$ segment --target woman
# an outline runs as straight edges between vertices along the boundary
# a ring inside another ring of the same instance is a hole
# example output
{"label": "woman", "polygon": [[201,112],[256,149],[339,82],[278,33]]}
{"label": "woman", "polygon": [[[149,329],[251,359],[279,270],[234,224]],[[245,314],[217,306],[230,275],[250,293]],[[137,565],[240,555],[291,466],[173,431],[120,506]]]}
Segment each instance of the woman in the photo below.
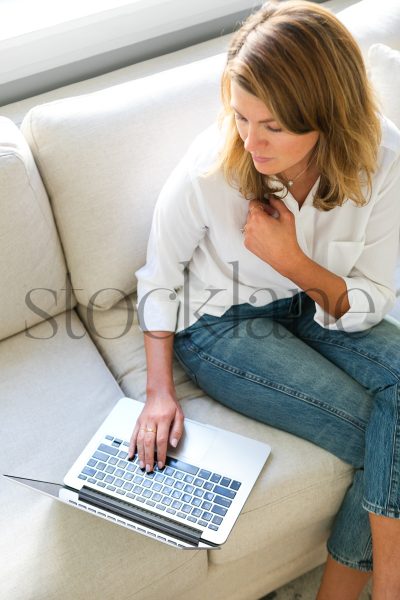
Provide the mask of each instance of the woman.
{"label": "woman", "polygon": [[383,318],[394,304],[394,275],[399,237],[400,131],[378,111],[359,49],[349,32],[329,11],[314,3],[292,0],[283,3],[268,2],[241,27],[232,40],[222,83],[224,111],[222,122],[199,136],[164,186],[155,209],[146,265],[138,271],[138,313],[145,340],[148,371],[147,401],[131,436],[130,455],[137,449],[142,468],[153,470],[155,447],[159,469],[164,465],[168,441],[175,448],[182,435],[184,417],[176,396],[172,374],[173,352],[194,381],[213,398],[239,412],[314,442],[355,467],[354,485],[348,490],[328,542],[329,555],[318,598],[356,599],[374,570],[374,599],[400,597],[400,428],[399,424],[400,328]]}

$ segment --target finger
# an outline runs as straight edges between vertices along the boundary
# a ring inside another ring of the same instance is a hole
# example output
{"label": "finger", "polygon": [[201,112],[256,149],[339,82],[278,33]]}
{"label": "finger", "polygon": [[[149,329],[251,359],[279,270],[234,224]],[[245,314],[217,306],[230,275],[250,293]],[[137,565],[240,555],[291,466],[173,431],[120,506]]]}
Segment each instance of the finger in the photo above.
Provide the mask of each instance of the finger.
{"label": "finger", "polygon": [[182,412],[177,412],[171,429],[170,436],[170,445],[176,448],[183,434],[184,426],[184,416]]}
{"label": "finger", "polygon": [[158,468],[162,469],[165,464],[167,453],[168,437],[170,425],[170,422],[166,422],[168,423],[159,424],[157,431],[156,445],[157,447],[157,462]]}
{"label": "finger", "polygon": [[[145,431],[144,436],[144,459],[146,471],[149,472],[153,470],[154,466],[154,456],[156,436],[156,426],[148,426]],[[147,429],[152,429],[155,431],[148,431]]]}
{"label": "finger", "polygon": [[145,468],[145,461],[144,440],[144,430],[140,427],[137,437],[136,445],[138,454],[138,459],[140,468],[143,469]]}
{"label": "finger", "polygon": [[139,429],[139,423],[137,422],[134,428],[131,436],[130,441],[128,452],[128,460],[132,460],[133,456],[134,456],[136,447],[136,441]]}

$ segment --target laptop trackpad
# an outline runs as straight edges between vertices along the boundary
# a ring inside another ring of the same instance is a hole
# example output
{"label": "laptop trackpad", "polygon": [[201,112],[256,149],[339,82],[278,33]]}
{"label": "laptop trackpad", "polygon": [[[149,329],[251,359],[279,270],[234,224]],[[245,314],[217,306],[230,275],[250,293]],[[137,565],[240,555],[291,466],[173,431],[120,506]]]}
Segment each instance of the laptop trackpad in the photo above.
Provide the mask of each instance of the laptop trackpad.
{"label": "laptop trackpad", "polygon": [[168,453],[168,454],[189,462],[193,462],[196,464],[200,463],[213,443],[217,433],[216,429],[201,425],[200,423],[195,423],[187,419],[185,421],[184,432],[176,450]]}

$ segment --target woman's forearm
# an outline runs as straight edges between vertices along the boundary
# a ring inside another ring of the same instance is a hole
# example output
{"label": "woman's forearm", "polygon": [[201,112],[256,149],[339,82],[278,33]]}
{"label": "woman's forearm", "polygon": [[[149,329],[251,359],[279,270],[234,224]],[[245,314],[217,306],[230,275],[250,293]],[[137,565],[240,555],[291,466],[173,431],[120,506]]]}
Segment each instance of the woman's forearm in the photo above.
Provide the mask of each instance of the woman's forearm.
{"label": "woman's forearm", "polygon": [[146,387],[148,395],[156,391],[171,392],[174,390],[173,372],[173,352],[174,332],[168,331],[150,331],[144,333],[144,339],[147,367],[147,385]]}
{"label": "woman's forearm", "polygon": [[301,252],[296,260],[292,262],[289,268],[285,271],[284,275],[292,281],[324,309],[323,310],[338,319],[346,313],[350,307],[347,291],[347,287],[344,279],[321,266]]}

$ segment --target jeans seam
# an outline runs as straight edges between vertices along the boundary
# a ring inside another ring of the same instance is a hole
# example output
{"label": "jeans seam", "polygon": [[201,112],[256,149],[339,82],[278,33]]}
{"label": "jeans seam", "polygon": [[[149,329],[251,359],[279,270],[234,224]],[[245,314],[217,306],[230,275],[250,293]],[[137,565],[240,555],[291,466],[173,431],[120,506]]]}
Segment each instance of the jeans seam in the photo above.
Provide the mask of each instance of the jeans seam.
{"label": "jeans seam", "polygon": [[212,364],[217,368],[232,373],[241,378],[249,380],[274,390],[277,390],[289,396],[297,398],[306,402],[340,418],[354,426],[365,433],[366,424],[361,424],[342,411],[331,409],[333,408],[312,397],[277,383],[271,382],[260,376],[247,372],[243,371],[216,358],[200,350],[192,342],[187,344],[187,349],[191,352],[197,355],[200,360],[206,361]]}
{"label": "jeans seam", "polygon": [[373,362],[388,371],[394,377],[398,383],[400,380],[400,376],[397,371],[393,371],[391,367],[387,364],[379,361],[372,355],[368,353],[357,350],[349,347],[344,344],[339,343],[313,337],[305,337],[301,336],[300,338],[304,341],[316,342],[330,346],[338,347],[349,352],[356,354]]}

